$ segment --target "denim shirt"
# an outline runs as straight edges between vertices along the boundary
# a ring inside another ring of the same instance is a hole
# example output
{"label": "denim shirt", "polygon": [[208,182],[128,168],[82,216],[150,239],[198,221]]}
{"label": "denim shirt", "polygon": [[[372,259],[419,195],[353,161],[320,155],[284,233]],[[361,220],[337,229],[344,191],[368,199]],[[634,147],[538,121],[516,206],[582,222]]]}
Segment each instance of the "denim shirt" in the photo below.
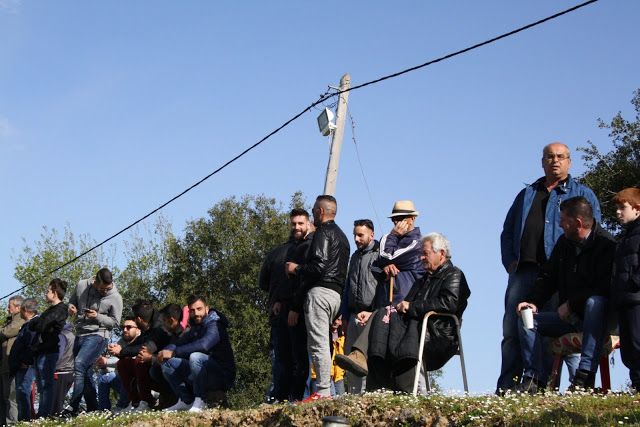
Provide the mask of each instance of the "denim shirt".
{"label": "denim shirt", "polygon": [[[592,190],[572,179],[570,175],[565,181],[554,188],[550,193],[545,213],[544,236],[545,253],[548,260],[558,239],[565,231],[559,226],[560,216],[560,205],[563,201],[576,196],[584,196],[592,206],[594,216],[597,222],[601,223],[601,211],[599,201]],[[519,261],[520,253],[520,243],[525,223],[535,195],[538,185],[544,185],[545,177],[542,177],[532,184],[526,186],[517,196],[507,214],[501,235],[501,252],[503,265],[507,270],[513,261]]]}

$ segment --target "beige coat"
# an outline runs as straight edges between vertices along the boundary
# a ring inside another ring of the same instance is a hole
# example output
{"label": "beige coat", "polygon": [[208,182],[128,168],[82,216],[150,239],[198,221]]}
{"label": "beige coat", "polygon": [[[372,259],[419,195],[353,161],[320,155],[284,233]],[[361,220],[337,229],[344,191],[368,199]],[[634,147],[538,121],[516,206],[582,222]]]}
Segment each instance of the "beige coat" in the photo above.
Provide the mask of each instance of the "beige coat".
{"label": "beige coat", "polygon": [[0,373],[9,373],[9,366],[8,357],[12,346],[21,328],[26,321],[20,317],[20,312],[16,312],[9,317],[2,328],[0,328],[0,341],[2,344],[2,363],[0,369]]}

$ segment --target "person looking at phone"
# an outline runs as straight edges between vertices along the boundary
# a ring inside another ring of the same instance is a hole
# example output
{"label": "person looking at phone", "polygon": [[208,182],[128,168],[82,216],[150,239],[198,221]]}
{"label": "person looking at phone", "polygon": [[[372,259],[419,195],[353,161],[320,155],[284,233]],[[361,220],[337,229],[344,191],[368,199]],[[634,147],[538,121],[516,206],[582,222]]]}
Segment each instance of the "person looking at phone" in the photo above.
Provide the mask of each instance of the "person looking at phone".
{"label": "person looking at phone", "polygon": [[73,351],[75,360],[74,367],[74,390],[69,405],[62,415],[76,415],[79,411],[81,399],[84,395],[87,411],[93,411],[98,409],[98,404],[96,391],[92,377],[92,369],[94,361],[103,353],[109,341],[111,331],[119,326],[123,307],[123,301],[114,284],[110,270],[104,267],[97,273],[95,278],[82,280],[78,283],[69,301],[69,315],[76,315],[75,322],[76,338]]}

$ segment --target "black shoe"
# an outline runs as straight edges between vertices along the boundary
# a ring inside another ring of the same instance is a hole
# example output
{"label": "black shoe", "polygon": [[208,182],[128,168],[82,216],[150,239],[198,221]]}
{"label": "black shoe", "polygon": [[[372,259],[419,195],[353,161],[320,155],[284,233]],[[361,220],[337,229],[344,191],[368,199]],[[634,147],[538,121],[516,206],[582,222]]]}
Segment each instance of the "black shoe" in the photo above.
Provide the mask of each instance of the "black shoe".
{"label": "black shoe", "polygon": [[57,416],[60,418],[67,419],[76,417],[79,413],[80,412],[79,410],[75,410],[69,407],[65,409]]}
{"label": "black shoe", "polygon": [[575,374],[573,381],[568,390],[572,392],[581,391],[586,391],[589,389],[593,390],[595,383],[595,377],[596,373],[588,371],[582,369],[578,369]]}
{"label": "black shoe", "polygon": [[528,394],[533,395],[537,394],[540,388],[537,381],[531,377],[526,376],[522,378],[522,382],[514,387],[513,390],[514,393]]}

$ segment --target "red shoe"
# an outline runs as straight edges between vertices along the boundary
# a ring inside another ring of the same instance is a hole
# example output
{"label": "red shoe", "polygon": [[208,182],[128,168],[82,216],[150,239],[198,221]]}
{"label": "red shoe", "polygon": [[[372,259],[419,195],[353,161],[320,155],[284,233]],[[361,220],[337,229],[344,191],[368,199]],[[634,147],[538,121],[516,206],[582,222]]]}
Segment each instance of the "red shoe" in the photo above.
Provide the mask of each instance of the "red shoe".
{"label": "red shoe", "polygon": [[321,396],[316,393],[318,392],[315,392],[307,398],[301,401],[296,402],[296,404],[306,403],[311,402],[323,400],[332,399],[332,395],[326,396]]}

